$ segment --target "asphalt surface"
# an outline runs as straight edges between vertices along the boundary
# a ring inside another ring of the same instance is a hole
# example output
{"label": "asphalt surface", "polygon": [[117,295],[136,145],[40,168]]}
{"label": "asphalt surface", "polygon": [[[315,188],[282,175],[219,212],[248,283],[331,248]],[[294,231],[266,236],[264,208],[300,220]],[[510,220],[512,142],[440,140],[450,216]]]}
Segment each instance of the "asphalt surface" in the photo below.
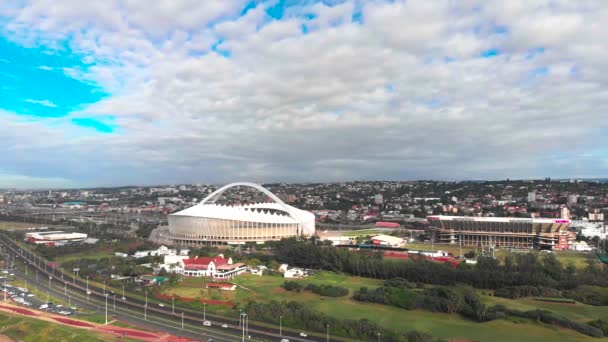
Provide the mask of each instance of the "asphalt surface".
{"label": "asphalt surface", "polygon": [[[145,301],[130,297],[127,293],[125,300],[121,299],[122,295],[117,293],[108,293],[108,321],[112,316],[124,321],[158,331],[164,331],[175,335],[208,341],[280,341],[285,338],[291,341],[327,341],[327,337],[311,336],[304,338],[291,332],[283,331],[282,337],[276,329],[249,323],[247,331],[243,339],[243,329],[239,326],[238,318],[233,320],[215,315],[207,314],[206,319],[211,322],[211,327],[203,325],[203,314],[197,311],[178,308],[173,313],[169,304],[161,308],[157,302],[149,301],[146,309]],[[15,257],[15,267],[12,271],[18,279],[26,279],[31,286],[35,286],[39,291],[47,292],[53,297],[72,302],[74,307],[96,311],[101,314],[105,314],[106,304],[105,289],[89,284],[89,293],[87,297],[86,282],[78,278],[75,279],[66,274],[62,275],[48,267],[48,262],[23,250],[3,234],[0,238],[5,254]],[[182,310],[183,312],[183,330],[182,327]],[[225,323],[227,328],[221,328]]]}

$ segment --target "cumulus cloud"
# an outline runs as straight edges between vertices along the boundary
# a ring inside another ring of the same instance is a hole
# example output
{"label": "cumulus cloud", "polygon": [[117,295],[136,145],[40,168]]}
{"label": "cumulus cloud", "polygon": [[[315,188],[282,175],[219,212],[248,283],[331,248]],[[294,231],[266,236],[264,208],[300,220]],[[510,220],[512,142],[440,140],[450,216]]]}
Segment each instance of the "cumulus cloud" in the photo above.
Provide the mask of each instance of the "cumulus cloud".
{"label": "cumulus cloud", "polygon": [[[85,70],[66,67],[63,72],[78,79],[101,85],[112,95],[70,115],[80,117],[113,116],[118,129],[109,140],[105,135],[84,133],[66,121],[22,122],[12,113],[6,114],[14,124],[6,134],[17,142],[2,147],[16,166],[9,172],[38,177],[63,177],[90,184],[104,184],[252,180],[316,181],[358,179],[469,178],[602,176],[608,171],[606,141],[608,109],[608,45],[598,38],[608,35],[608,11],[602,0],[576,2],[539,0],[531,1],[346,1],[335,4],[308,2],[284,9],[282,19],[271,18],[266,11],[274,2],[262,2],[244,12],[244,1],[173,1],[150,7],[147,1],[131,0],[122,5],[109,1],[92,5],[70,0],[52,1],[30,1],[0,12],[7,19],[3,35],[24,45],[68,46],[93,65]],[[22,147],[16,134],[44,130],[49,138]],[[483,51],[497,51],[494,58],[482,58]],[[43,176],[35,169],[47,165]]]}

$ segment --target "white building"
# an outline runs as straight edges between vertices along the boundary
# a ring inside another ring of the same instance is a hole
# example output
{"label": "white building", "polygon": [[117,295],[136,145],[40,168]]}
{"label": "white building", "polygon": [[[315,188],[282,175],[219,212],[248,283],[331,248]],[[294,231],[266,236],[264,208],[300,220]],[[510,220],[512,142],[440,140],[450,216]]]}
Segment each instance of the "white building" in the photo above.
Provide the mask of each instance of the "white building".
{"label": "white building", "polygon": [[162,256],[173,255],[177,255],[177,251],[174,249],[169,249],[168,247],[164,246],[160,246],[157,250],[153,250],[137,251],[133,256],[136,258],[141,258],[149,256]]}
{"label": "white building", "polygon": [[533,192],[528,192],[528,202],[535,202],[536,200],[536,191],[531,191]]}
{"label": "white building", "polygon": [[63,245],[73,243],[82,243],[87,239],[88,235],[83,233],[75,233],[73,232],[69,233],[62,231],[52,231],[50,232],[31,232],[25,234],[25,240],[30,243],[37,244],[42,244],[52,246],[59,245]]}
{"label": "white building", "polygon": [[594,249],[588,245],[587,242],[584,241],[574,242],[572,249],[576,251],[591,251]]}
{"label": "white building", "polygon": [[308,275],[306,271],[304,269],[298,268],[290,268],[292,269],[287,269],[284,273],[284,278],[302,278],[307,276]]}
{"label": "white building", "polygon": [[576,228],[579,233],[584,236],[590,238],[597,236],[602,239],[606,239],[608,236],[608,230],[606,226],[605,226],[603,222],[591,222],[587,220],[573,220],[571,227]]}
{"label": "white building", "polygon": [[246,265],[242,263],[233,263],[232,258],[225,259],[221,254],[213,258],[207,257],[197,257],[184,259],[179,263],[183,270],[182,274],[186,276],[193,276],[212,277],[218,279],[228,279],[240,274],[246,272]]}
{"label": "white building", "polygon": [[376,245],[392,247],[398,247],[404,244],[404,240],[402,238],[393,236],[385,235],[378,235],[373,237],[372,236],[371,242],[372,240],[372,244]]}

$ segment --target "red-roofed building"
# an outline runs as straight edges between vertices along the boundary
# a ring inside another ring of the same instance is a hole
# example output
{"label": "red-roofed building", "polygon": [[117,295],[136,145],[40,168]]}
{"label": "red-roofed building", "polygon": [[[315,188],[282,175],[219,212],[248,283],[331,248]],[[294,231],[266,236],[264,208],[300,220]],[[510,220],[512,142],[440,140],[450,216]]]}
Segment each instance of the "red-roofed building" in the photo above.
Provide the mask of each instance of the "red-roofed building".
{"label": "red-roofed building", "polygon": [[231,278],[239,274],[244,273],[246,269],[246,265],[239,263],[234,264],[231,258],[226,259],[222,254],[215,257],[197,257],[184,259],[179,262],[181,267],[183,270],[182,274],[186,276],[201,276],[225,279],[226,278]]}

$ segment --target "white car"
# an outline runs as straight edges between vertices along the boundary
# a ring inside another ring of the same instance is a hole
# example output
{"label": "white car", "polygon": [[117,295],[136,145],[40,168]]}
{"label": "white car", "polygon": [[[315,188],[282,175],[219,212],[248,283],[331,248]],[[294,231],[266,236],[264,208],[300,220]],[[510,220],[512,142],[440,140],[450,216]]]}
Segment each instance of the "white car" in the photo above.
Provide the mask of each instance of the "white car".
{"label": "white car", "polygon": [[289,339],[284,338],[282,339],[281,340],[280,342],[290,342]]}
{"label": "white car", "polygon": [[204,326],[209,326],[207,327],[211,326],[211,322],[207,320],[206,319],[203,323]]}
{"label": "white car", "polygon": [[220,327],[224,328],[228,328],[228,325],[226,324],[222,324],[222,326]]}
{"label": "white car", "polygon": [[34,297],[34,294],[27,294],[27,297]]}
{"label": "white car", "polygon": [[303,332],[301,332],[300,335],[302,337],[307,337],[307,334]]}
{"label": "white car", "polygon": [[162,307],[166,306],[162,303],[159,303],[160,308],[161,307]]}

